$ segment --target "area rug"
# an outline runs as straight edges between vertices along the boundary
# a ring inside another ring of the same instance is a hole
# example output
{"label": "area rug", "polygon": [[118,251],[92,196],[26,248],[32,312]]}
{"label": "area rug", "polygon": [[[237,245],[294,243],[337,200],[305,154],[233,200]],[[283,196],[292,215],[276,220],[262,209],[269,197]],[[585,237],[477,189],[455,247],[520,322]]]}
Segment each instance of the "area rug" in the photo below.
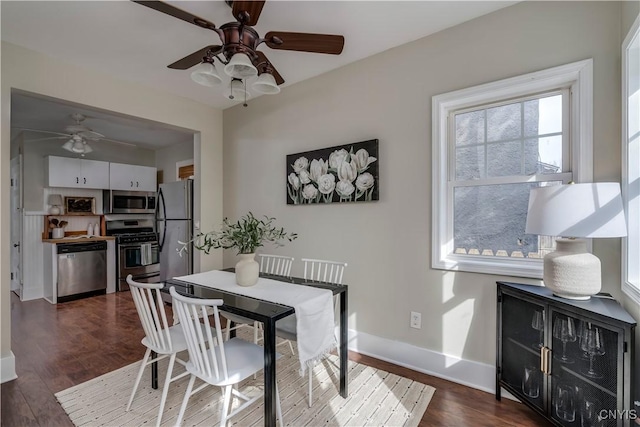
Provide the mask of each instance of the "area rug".
{"label": "area rug", "polygon": [[[298,358],[292,355],[286,346],[281,346],[284,355],[277,363],[277,376],[285,425],[294,426],[417,426],[421,419],[435,391],[433,387],[349,360],[349,396],[346,400],[339,395],[339,359],[334,354],[315,367],[313,379],[313,406],[309,408],[307,402],[307,375],[300,377]],[[133,426],[155,425],[167,359],[159,363],[159,387],[156,391],[150,387],[150,368],[145,372],[130,411],[125,410],[140,362],[129,365],[60,392],[55,395],[75,426]],[[213,426],[219,424],[222,397],[218,387],[209,387],[190,398],[182,426]],[[188,376],[171,383],[161,425],[174,426],[188,380]],[[263,426],[263,403],[261,399],[231,420],[229,424],[237,426]],[[262,394],[263,377],[259,374],[256,379],[250,378],[239,385],[239,390],[249,395]],[[181,365],[176,366],[174,373],[183,369]],[[201,383],[196,379],[196,386]]]}

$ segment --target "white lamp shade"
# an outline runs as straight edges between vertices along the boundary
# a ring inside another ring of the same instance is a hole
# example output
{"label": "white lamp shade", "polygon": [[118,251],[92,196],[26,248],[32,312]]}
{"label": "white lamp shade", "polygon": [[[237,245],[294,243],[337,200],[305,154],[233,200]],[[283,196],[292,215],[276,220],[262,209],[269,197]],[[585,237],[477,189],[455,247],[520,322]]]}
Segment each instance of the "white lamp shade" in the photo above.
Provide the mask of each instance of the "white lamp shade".
{"label": "white lamp shade", "polygon": [[48,204],[54,206],[61,206],[63,203],[62,196],[59,194],[49,194],[48,197]]}
{"label": "white lamp shade", "polygon": [[68,151],[74,152],[73,151],[74,140],[72,139],[69,140],[63,144],[62,148]]}
{"label": "white lamp shade", "polygon": [[277,84],[273,75],[267,72],[263,72],[265,73],[260,74],[257,80],[252,84],[252,88],[258,92],[265,94],[277,94],[280,92],[280,88]]}
{"label": "white lamp shade", "polygon": [[258,73],[257,69],[254,67],[250,59],[246,54],[242,53],[235,53],[229,62],[225,65],[224,70],[226,74],[232,77],[236,78],[243,79],[256,76]]}
{"label": "white lamp shade", "polygon": [[84,153],[86,152],[85,145],[82,141],[78,140],[75,140],[73,144],[71,150],[72,152],[77,153]]}
{"label": "white lamp shade", "polygon": [[59,194],[49,194],[48,197],[47,202],[50,206],[49,211],[50,214],[54,215],[58,215],[62,213],[61,211],[61,207],[63,204],[62,196]]}
{"label": "white lamp shade", "polygon": [[80,138],[72,138],[63,144],[62,148],[73,153],[82,154],[90,153],[94,150]]}
{"label": "white lamp shade", "polygon": [[612,237],[621,237],[627,235],[626,225],[619,183],[583,183],[535,188],[530,191],[529,203],[525,233],[532,234],[554,236],[591,238]]}
{"label": "white lamp shade", "polygon": [[191,74],[191,79],[195,82],[199,84],[204,86],[211,87],[215,86],[221,83],[222,79],[218,74],[214,64],[206,62],[203,62],[196,66],[194,70]]}

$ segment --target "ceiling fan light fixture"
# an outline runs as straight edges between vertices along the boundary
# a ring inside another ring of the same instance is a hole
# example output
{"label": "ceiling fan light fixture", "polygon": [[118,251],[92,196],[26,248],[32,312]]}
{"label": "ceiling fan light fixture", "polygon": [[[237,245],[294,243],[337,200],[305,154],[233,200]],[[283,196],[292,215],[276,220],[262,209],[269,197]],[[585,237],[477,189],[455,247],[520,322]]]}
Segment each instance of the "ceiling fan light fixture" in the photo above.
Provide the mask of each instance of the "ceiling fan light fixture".
{"label": "ceiling fan light fixture", "polygon": [[256,76],[258,74],[258,70],[256,68],[252,63],[249,57],[244,53],[239,52],[234,54],[230,60],[225,66],[224,69],[225,73],[231,77],[236,78],[243,79]]}
{"label": "ceiling fan light fixture", "polygon": [[72,149],[71,151],[75,153],[84,153],[86,152],[86,148],[87,146],[80,140],[76,140],[73,144]]}
{"label": "ceiling fan light fixture", "polygon": [[209,87],[213,87],[221,83],[222,79],[217,72],[216,68],[214,64],[209,62],[202,62],[197,66],[191,74],[191,79],[195,82],[201,85]]}
{"label": "ceiling fan light fixture", "polygon": [[84,154],[92,152],[94,150],[87,144],[82,139],[76,138],[72,138],[63,144],[62,148],[73,153],[78,154]]}
{"label": "ceiling fan light fixture", "polygon": [[71,139],[69,140],[63,144],[62,148],[68,151],[73,152],[74,141],[75,140]]}
{"label": "ceiling fan light fixture", "polygon": [[241,80],[235,78],[231,80],[229,87],[229,91],[227,95],[226,95],[228,99],[239,101],[247,101],[250,97],[250,93],[246,90],[244,82]]}
{"label": "ceiling fan light fixture", "polygon": [[267,72],[263,72],[263,73],[259,75],[258,79],[252,84],[252,88],[258,92],[265,94],[272,95],[280,93],[280,88],[277,84],[273,75]]}

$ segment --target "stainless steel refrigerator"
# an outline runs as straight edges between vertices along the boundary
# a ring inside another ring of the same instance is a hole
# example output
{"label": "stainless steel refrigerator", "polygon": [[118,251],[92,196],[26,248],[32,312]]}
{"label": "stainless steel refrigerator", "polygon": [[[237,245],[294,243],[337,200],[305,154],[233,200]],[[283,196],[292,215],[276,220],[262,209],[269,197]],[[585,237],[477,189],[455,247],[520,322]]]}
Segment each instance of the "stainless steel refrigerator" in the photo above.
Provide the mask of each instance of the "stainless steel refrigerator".
{"label": "stainless steel refrigerator", "polygon": [[177,250],[183,246],[178,241],[187,242],[193,238],[193,180],[189,180],[160,184],[158,194],[158,199],[156,213],[156,229],[158,234],[160,267],[160,280],[164,281],[176,277],[193,273],[193,250],[192,246],[180,256]]}

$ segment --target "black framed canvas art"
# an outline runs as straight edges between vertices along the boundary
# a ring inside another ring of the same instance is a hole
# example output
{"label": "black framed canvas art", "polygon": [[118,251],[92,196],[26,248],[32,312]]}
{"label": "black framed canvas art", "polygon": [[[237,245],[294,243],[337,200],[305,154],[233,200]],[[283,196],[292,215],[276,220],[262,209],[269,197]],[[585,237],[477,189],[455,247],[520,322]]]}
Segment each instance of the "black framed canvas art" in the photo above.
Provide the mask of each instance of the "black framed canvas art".
{"label": "black framed canvas art", "polygon": [[287,155],[287,204],[299,205],[304,204],[321,204],[374,201],[379,200],[379,172],[378,139],[365,141]]}

